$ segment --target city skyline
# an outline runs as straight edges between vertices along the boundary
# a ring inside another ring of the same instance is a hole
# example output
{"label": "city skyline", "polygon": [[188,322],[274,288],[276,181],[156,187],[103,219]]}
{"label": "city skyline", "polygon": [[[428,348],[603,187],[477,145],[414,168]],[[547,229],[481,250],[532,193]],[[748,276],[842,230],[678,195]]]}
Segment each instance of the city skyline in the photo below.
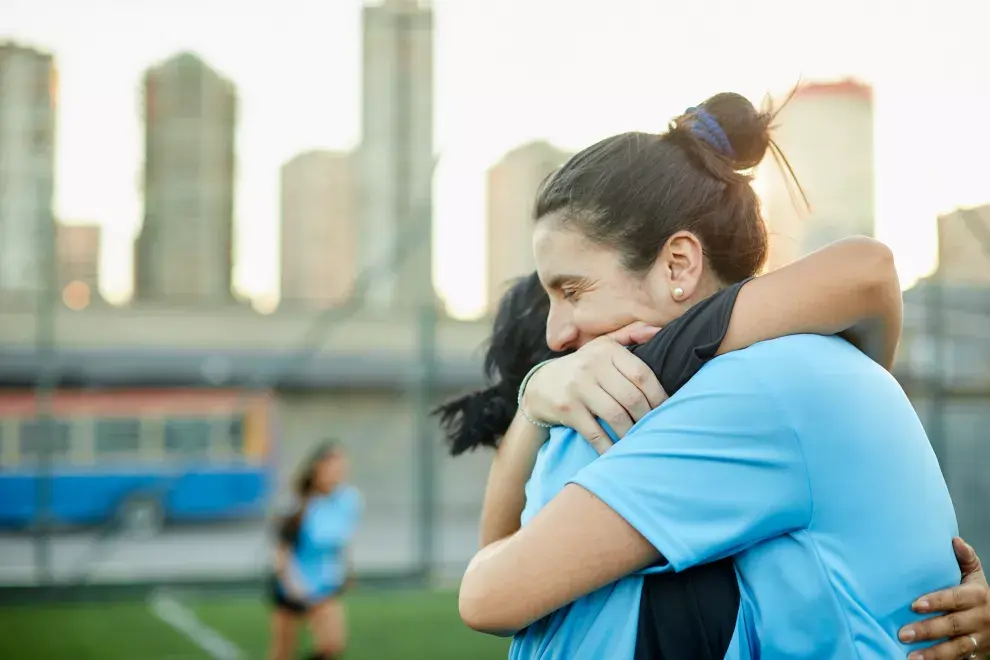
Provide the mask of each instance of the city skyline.
{"label": "city skyline", "polygon": [[[962,14],[946,4],[914,3],[892,15],[893,2],[855,13],[862,20],[850,26],[841,2],[814,16],[827,38],[773,29],[809,18],[777,1],[745,8],[723,5],[727,25],[707,34],[706,57],[689,71],[663,69],[663,55],[640,43],[650,24],[703,20],[699,9],[656,10],[630,0],[604,14],[552,0],[527,7],[527,21],[517,19],[523,4],[514,0],[494,5],[466,0],[436,3],[436,152],[440,158],[436,184],[434,280],[455,314],[470,315],[484,306],[484,172],[506,152],[530,140],[545,139],[567,150],[578,149],[610,133],[636,129],[661,130],[667,118],[716,91],[733,88],[758,101],[765,90],[786,91],[803,71],[807,80],[854,75],[875,85],[877,96],[877,234],[895,247],[905,282],[925,273],[933,264],[935,216],[954,207],[981,203],[990,198],[988,167],[978,156],[990,143],[982,134],[956,140],[941,121],[934,141],[919,128],[945,115],[946,98],[956,107],[985,108],[990,92],[972,85],[988,78],[982,60],[964,49],[980,43],[963,37],[976,21],[954,22]],[[7,37],[53,52],[61,74],[55,217],[95,220],[104,228],[103,290],[116,301],[130,288],[129,246],[138,226],[140,202],[133,185],[141,163],[137,85],[141,71],[176,52],[191,49],[236,83],[241,93],[245,114],[239,137],[235,288],[263,298],[277,290],[278,168],[298,152],[322,148],[347,151],[357,145],[360,128],[360,3],[291,2],[280,7],[239,9],[240,34],[223,30],[235,4],[221,1],[122,9],[103,0],[88,12],[50,0],[31,3],[15,0],[5,12]],[[773,36],[774,43],[757,44],[744,63],[728,60],[731,32],[748,26]],[[569,64],[550,79],[535,62],[557,60],[566,50]],[[690,43],[673,33],[664,38],[669,60]],[[111,9],[124,29],[108,34],[100,21]],[[582,34],[596,34],[596,54],[581,51]],[[261,31],[270,31],[267,50],[255,48]],[[511,49],[494,35],[513,33]],[[882,27],[885,48],[872,49]],[[91,166],[94,152],[102,159],[98,168]],[[102,32],[94,47],[91,32]],[[849,46],[836,52],[837,39]]]}

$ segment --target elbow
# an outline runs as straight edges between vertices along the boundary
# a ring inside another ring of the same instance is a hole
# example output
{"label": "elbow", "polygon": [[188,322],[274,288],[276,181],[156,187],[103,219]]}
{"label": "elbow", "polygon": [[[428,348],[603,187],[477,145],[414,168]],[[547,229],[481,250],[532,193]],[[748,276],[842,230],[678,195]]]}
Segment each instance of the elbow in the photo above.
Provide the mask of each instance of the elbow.
{"label": "elbow", "polygon": [[875,300],[883,302],[889,301],[892,296],[900,297],[900,284],[893,252],[885,243],[866,236],[856,236],[845,240],[854,256],[853,262],[863,266],[862,276],[858,279],[865,292]]}
{"label": "elbow", "polygon": [[509,636],[525,626],[519,622],[515,621],[511,611],[512,599],[498,598],[493,589],[487,588],[476,579],[467,574],[460,587],[458,604],[460,617],[467,626],[475,631],[498,636]]}

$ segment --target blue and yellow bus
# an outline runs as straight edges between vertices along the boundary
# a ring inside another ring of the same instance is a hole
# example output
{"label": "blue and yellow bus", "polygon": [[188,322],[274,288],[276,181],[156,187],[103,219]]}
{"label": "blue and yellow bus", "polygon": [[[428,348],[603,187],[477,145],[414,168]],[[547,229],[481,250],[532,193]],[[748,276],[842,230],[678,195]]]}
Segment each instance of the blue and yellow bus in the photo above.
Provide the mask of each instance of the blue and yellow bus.
{"label": "blue and yellow bus", "polygon": [[[220,521],[264,516],[273,485],[276,429],[275,399],[268,393],[244,392],[233,390],[135,390],[61,391],[52,396],[45,420],[39,416],[38,397],[31,391],[0,391],[0,528],[26,528],[38,522],[41,513],[54,525],[90,525],[116,520],[126,526],[157,527],[167,522]],[[41,454],[43,437],[51,438],[45,454]],[[46,420],[53,432],[44,434]]]}

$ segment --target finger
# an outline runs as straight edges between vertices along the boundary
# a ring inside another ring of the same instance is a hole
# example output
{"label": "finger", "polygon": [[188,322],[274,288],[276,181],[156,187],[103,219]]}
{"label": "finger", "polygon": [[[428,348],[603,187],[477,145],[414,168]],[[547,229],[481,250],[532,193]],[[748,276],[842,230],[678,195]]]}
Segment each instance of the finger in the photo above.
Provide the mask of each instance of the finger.
{"label": "finger", "polygon": [[618,371],[644,394],[652,409],[657,407],[669,397],[663,389],[657,377],[645,363],[627,350],[616,351],[612,356],[612,362]]}
{"label": "finger", "polygon": [[581,389],[578,399],[583,403],[589,414],[605,422],[618,437],[623,437],[633,425],[634,421],[629,412],[596,382],[593,386]]}
{"label": "finger", "polygon": [[953,612],[973,608],[984,604],[986,596],[985,594],[986,586],[979,583],[961,585],[922,596],[912,604],[912,609],[917,613],[938,612]]}
{"label": "finger", "polygon": [[901,641],[907,643],[913,643],[960,637],[980,631],[983,625],[981,614],[977,611],[964,611],[949,614],[928,619],[905,626],[900,630],[898,636]]}
{"label": "finger", "polygon": [[586,410],[574,411],[574,424],[572,428],[588,442],[596,451],[600,455],[605,453],[613,444],[610,438],[592,414]]}
{"label": "finger", "polygon": [[[957,660],[961,658],[969,658],[973,654],[980,649],[974,649],[973,640],[966,636],[955,638],[943,643],[927,649],[914,651],[908,655],[908,660]],[[978,643],[980,638],[976,638]]]}
{"label": "finger", "polygon": [[636,344],[644,343],[654,336],[661,329],[656,327],[637,321],[618,329],[606,335],[623,346],[628,346]]}
{"label": "finger", "polygon": [[647,342],[660,332],[661,327],[645,325],[643,327],[637,328],[630,331],[630,337],[633,344],[643,344]]}
{"label": "finger", "polygon": [[624,408],[633,422],[637,422],[653,409],[643,392],[620,372],[614,365],[610,363],[609,368],[602,369],[598,377],[599,387]]}
{"label": "finger", "polygon": [[953,547],[961,571],[964,577],[982,570],[981,562],[974,549],[961,538],[957,537],[953,539]]}

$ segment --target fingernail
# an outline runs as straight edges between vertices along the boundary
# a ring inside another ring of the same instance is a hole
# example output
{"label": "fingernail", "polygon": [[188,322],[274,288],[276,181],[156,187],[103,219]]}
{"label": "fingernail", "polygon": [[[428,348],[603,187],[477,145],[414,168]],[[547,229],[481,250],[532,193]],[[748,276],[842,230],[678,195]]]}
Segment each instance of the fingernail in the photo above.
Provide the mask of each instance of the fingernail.
{"label": "fingernail", "polygon": [[908,660],[924,660],[923,656],[921,653],[915,652],[916,653],[912,653],[908,656]]}
{"label": "fingernail", "polygon": [[926,611],[930,608],[930,603],[926,600],[920,600],[915,603],[914,609],[921,612]]}
{"label": "fingernail", "polygon": [[913,628],[905,628],[900,631],[899,635],[899,639],[903,642],[910,642],[915,639],[916,634]]}

